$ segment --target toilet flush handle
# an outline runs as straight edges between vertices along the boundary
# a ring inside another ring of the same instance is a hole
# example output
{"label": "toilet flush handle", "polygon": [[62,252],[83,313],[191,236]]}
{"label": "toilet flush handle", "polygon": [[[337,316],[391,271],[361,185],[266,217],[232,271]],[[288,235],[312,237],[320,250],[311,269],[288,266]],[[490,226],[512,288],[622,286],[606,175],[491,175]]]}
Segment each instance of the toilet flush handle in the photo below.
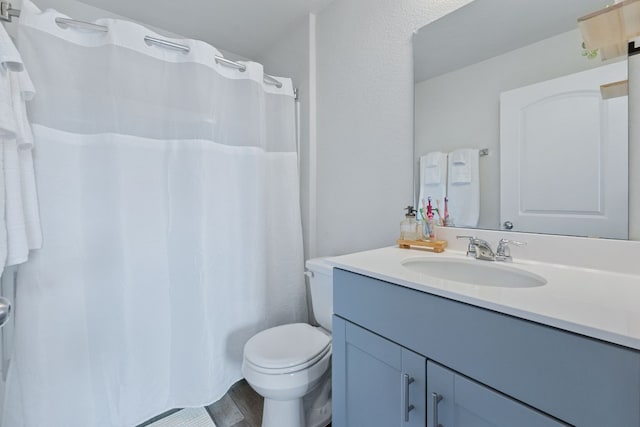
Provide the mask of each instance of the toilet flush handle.
{"label": "toilet flush handle", "polygon": [[314,276],[314,275],[313,271],[307,270],[305,270],[304,274],[306,277],[313,278]]}

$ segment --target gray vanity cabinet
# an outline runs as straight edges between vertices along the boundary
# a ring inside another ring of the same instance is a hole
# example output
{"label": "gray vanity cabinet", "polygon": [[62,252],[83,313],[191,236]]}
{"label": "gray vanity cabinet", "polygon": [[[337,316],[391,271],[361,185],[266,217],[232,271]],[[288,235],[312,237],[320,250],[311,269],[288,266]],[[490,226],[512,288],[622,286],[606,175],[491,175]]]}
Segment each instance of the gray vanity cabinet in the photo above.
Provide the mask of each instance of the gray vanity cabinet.
{"label": "gray vanity cabinet", "polygon": [[333,318],[333,350],[335,357],[341,357],[341,361],[337,362],[334,357],[333,379],[342,385],[339,389],[334,389],[333,396],[334,407],[332,425],[337,426],[364,427],[387,427],[391,426],[414,427],[424,427],[426,423],[425,393],[426,387],[425,378],[426,362],[425,358],[375,334],[337,317]]}
{"label": "gray vanity cabinet", "polygon": [[568,426],[520,403],[502,395],[436,363],[427,361],[427,389],[428,407],[427,411],[430,416],[427,423],[427,427],[547,427],[557,427]]}
{"label": "gray vanity cabinet", "polygon": [[[616,345],[573,333],[343,270],[334,268],[333,381],[333,427],[364,427],[433,426],[433,392],[444,396],[437,407],[442,427],[490,426],[537,427],[569,425],[581,427],[640,427],[640,351]],[[413,406],[406,423],[404,416],[409,404]],[[407,387],[405,380],[414,379]]]}

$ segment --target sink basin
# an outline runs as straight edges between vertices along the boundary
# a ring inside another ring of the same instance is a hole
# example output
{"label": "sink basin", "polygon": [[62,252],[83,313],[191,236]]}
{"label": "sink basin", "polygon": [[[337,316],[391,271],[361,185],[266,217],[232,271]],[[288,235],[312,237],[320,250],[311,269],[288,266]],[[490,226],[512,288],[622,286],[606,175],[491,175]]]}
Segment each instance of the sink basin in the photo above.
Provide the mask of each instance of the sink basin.
{"label": "sink basin", "polygon": [[419,273],[436,278],[469,284],[483,286],[517,288],[524,288],[541,286],[547,283],[546,279],[536,274],[513,267],[493,262],[470,259],[419,257],[405,259],[401,262],[404,267]]}

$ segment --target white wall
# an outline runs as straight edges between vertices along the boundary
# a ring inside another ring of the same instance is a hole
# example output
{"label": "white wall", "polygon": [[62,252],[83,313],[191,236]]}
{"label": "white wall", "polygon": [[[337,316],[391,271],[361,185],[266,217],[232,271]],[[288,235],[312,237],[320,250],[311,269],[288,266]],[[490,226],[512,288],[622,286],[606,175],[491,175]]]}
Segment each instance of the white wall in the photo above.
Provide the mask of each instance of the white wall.
{"label": "white wall", "polygon": [[312,195],[314,191],[315,180],[311,180],[311,165],[310,144],[311,138],[310,123],[316,118],[311,116],[310,101],[311,103],[310,57],[313,53],[310,44],[313,40],[312,36],[314,15],[310,16],[289,31],[286,37],[278,41],[262,52],[255,60],[263,64],[266,73],[272,75],[290,77],[298,91],[300,106],[300,179],[301,207],[304,243],[305,260],[314,256],[312,245],[313,237],[310,225],[315,222],[313,218],[315,212],[311,212]]}
{"label": "white wall", "polygon": [[416,84],[416,152],[418,156],[431,151],[449,152],[461,148],[489,148],[490,155],[480,159],[480,191],[481,195],[479,228],[500,229],[500,194],[499,97],[501,92],[603,65],[599,58],[590,60],[582,56],[581,35],[576,29],[458,70]]}
{"label": "white wall", "polygon": [[337,0],[317,15],[317,121],[318,186],[317,191],[317,255],[333,255],[394,244],[399,234],[399,223],[404,217],[402,208],[412,203],[413,155],[413,98],[412,33],[428,22],[468,2],[468,0]]}

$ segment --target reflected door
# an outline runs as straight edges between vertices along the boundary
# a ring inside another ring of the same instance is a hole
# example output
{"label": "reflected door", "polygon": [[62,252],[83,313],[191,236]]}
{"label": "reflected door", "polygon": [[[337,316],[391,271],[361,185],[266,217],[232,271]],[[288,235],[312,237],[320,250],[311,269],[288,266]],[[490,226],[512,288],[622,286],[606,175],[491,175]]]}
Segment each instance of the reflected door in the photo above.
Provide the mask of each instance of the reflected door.
{"label": "reflected door", "polygon": [[501,211],[501,225],[516,231],[538,232],[628,239],[628,110],[627,95],[603,100],[599,86],[627,79],[627,63],[623,61],[502,93],[500,99]]}

